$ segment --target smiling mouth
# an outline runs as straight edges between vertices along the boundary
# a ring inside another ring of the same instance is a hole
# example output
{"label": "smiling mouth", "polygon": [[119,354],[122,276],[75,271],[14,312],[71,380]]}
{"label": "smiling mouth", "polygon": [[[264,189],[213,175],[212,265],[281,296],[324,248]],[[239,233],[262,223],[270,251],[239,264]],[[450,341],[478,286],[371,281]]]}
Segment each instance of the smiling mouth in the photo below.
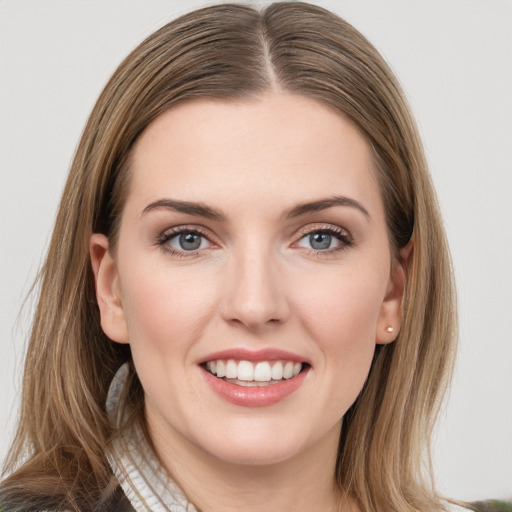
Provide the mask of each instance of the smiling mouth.
{"label": "smiling mouth", "polygon": [[208,361],[202,365],[205,370],[214,376],[227,382],[241,386],[252,387],[260,387],[273,385],[293,378],[300,374],[308,365],[305,363],[301,363],[283,360],[273,361],[265,361],[253,362],[245,360],[223,359],[214,360]]}

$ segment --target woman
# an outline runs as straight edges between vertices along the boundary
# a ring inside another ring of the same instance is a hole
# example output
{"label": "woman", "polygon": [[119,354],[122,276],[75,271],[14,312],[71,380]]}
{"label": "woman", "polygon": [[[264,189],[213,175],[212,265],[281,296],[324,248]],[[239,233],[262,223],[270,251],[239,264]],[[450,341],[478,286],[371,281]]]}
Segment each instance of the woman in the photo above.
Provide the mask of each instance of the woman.
{"label": "woman", "polygon": [[[6,510],[240,510],[446,510],[446,505],[424,480],[422,457],[452,365],[456,330],[450,262],[434,194],[414,124],[395,78],[373,47],[351,26],[324,10],[306,4],[282,3],[258,12],[248,7],[225,5],[197,11],[172,22],[148,38],[121,64],[98,100],[81,139],[64,193],[41,283],[41,295],[26,363],[22,418],[9,463],[13,473],[0,484],[0,501]],[[25,446],[31,451],[26,462],[20,463]]]}

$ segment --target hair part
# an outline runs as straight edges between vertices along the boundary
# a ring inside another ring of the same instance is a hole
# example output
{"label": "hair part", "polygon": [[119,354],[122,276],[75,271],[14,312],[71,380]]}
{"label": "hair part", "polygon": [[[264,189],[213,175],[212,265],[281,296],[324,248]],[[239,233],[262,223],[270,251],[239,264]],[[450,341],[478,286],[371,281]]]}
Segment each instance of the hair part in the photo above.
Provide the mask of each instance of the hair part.
{"label": "hair part", "polygon": [[[109,384],[121,363],[132,360],[129,347],[110,341],[101,329],[88,248],[90,236],[95,232],[105,233],[115,249],[121,215],[129,185],[131,148],[144,130],[155,118],[176,104],[200,98],[247,102],[271,90],[280,90],[314,99],[350,118],[373,147],[376,172],[385,207],[391,248],[395,254],[413,238],[413,249],[406,263],[407,281],[400,334],[393,344],[377,347],[369,376],[361,394],[344,417],[337,462],[337,478],[340,488],[355,495],[364,511],[373,512],[390,509],[402,512],[444,510],[430,477],[429,439],[452,370],[456,335],[456,307],[451,265],[439,210],[416,126],[397,80],[375,48],[350,24],[322,8],[299,2],[284,2],[271,5],[260,12],[248,6],[225,4],[197,10],[170,22],[141,43],[119,66],[100,96],[82,134],[61,201],[46,261],[40,273],[40,296],[26,358],[20,424],[4,471],[10,475],[0,484],[0,500],[4,507],[22,510],[61,508],[84,511],[98,510],[111,500],[116,483],[104,454],[114,433],[107,419],[105,404]],[[140,423],[144,424],[144,393],[132,366],[132,379],[127,401]]]}

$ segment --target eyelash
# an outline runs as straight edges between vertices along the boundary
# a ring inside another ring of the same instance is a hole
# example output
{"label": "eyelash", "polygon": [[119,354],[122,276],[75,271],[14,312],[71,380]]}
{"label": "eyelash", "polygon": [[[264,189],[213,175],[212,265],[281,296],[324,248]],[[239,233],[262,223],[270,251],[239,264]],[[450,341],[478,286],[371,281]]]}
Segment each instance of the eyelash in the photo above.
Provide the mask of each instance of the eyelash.
{"label": "eyelash", "polygon": [[[310,255],[319,256],[336,253],[345,250],[354,244],[352,237],[349,232],[342,228],[330,225],[317,225],[301,229],[298,233],[299,236],[294,243],[295,245],[306,237],[316,233],[326,234],[332,236],[341,242],[339,246],[322,250],[310,248],[302,248]],[[166,231],[156,239],[157,245],[161,247],[164,251],[174,256],[183,258],[200,256],[200,252],[205,249],[200,249],[188,251],[182,250],[177,250],[167,243],[174,238],[182,234],[190,234],[197,235],[206,239],[209,243],[216,244],[211,240],[212,236],[196,226],[180,226]]]}
{"label": "eyelash", "polygon": [[310,255],[319,257],[329,255],[343,251],[354,245],[353,239],[350,233],[345,229],[331,225],[313,225],[305,228],[299,231],[299,237],[295,244],[302,240],[306,237],[316,233],[326,234],[335,238],[340,242],[339,246],[322,250],[310,248],[311,249],[304,248],[307,252]]}
{"label": "eyelash", "polygon": [[183,226],[177,227],[166,231],[157,238],[157,244],[166,252],[174,256],[185,258],[188,257],[196,257],[200,255],[201,249],[189,251],[182,250],[182,251],[175,249],[167,243],[174,238],[182,234],[192,234],[200,236],[212,243],[211,239],[212,237],[201,229],[196,226],[188,226]]}

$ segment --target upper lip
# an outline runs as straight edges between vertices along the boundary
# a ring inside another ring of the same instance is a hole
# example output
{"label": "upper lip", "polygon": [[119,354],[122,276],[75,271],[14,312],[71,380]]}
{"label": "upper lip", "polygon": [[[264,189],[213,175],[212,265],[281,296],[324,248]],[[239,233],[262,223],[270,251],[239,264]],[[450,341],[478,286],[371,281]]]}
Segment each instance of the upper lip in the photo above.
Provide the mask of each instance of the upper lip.
{"label": "upper lip", "polygon": [[198,364],[203,364],[209,361],[218,360],[226,360],[230,359],[237,360],[244,360],[253,362],[266,361],[275,361],[279,360],[290,361],[300,363],[304,363],[311,364],[308,360],[297,354],[279,349],[275,348],[268,348],[256,350],[251,350],[244,348],[233,348],[212,353],[200,360]]}

